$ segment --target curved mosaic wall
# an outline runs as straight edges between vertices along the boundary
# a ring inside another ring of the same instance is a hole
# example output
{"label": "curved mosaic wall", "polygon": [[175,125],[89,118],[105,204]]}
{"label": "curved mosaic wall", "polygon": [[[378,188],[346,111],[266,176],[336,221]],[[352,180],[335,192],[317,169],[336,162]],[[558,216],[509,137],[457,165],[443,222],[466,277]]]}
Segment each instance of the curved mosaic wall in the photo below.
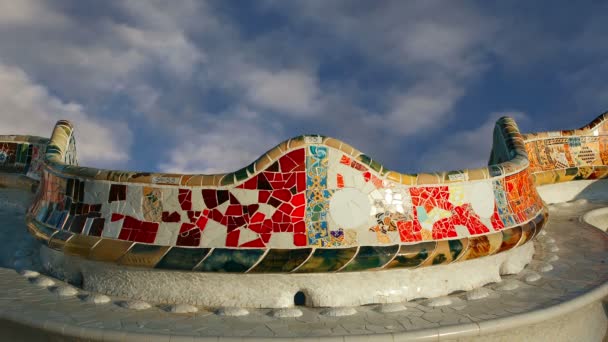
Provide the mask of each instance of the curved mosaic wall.
{"label": "curved mosaic wall", "polygon": [[48,139],[40,137],[19,135],[0,135],[0,173],[11,174],[21,174],[35,180],[40,180],[41,171],[43,163],[44,155]]}
{"label": "curved mosaic wall", "polygon": [[426,174],[403,174],[385,169],[382,165],[343,142],[325,136],[300,136],[281,143],[247,167],[232,173],[217,175],[189,175],[111,171],[77,166],[75,141],[71,124],[65,120],[57,123],[47,147],[39,191],[27,217],[29,231],[53,249],[90,259],[132,266],[212,272],[342,272],[417,267],[451,263],[502,252],[528,242],[545,224],[547,213],[530,176],[523,138],[512,118],[501,118],[496,124],[490,167]]}
{"label": "curved mosaic wall", "polygon": [[604,113],[587,125],[575,130],[570,130],[535,133],[524,135],[526,149],[530,162],[530,170],[533,174],[536,185],[548,184],[573,180],[586,179],[599,179],[608,177],[608,113]]}

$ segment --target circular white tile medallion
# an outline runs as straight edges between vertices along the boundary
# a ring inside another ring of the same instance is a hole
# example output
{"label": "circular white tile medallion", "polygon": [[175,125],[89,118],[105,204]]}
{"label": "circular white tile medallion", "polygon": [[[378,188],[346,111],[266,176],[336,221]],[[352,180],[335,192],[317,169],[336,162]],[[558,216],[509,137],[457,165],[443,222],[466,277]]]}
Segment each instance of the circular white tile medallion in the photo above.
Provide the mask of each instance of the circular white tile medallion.
{"label": "circular white tile medallion", "polygon": [[353,228],[361,225],[367,222],[371,209],[371,204],[367,195],[358,189],[354,188],[345,188],[335,192],[330,200],[329,207],[329,211],[332,218],[337,225],[344,228]]}
{"label": "circular white tile medallion", "polygon": [[492,183],[488,181],[480,181],[471,183],[464,186],[465,193],[465,197],[471,204],[472,208],[476,214],[483,218],[488,218],[492,216],[494,212],[494,201],[490,199],[494,199],[494,193]]}

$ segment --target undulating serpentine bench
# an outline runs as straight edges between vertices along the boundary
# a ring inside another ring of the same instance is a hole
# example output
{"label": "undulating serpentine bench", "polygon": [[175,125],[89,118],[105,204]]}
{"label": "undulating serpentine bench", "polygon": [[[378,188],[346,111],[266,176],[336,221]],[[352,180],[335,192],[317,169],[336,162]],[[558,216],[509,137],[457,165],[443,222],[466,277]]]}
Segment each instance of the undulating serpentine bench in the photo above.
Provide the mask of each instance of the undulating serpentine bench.
{"label": "undulating serpentine bench", "polygon": [[[16,186],[39,181],[35,197],[26,217],[29,232],[50,248],[66,255],[97,262],[116,264],[118,269],[142,268],[196,273],[288,274],[381,273],[385,271],[452,264],[499,254],[525,246],[547,222],[548,212],[536,189],[536,185],[579,179],[604,178],[608,173],[608,122],[606,113],[579,130],[522,135],[513,119],[504,116],[496,122],[489,167],[433,173],[404,174],[388,170],[376,161],[337,139],[315,135],[300,136],[281,143],[248,166],[232,173],[211,175],[189,175],[105,170],[77,166],[74,129],[68,121],[58,121],[49,139],[24,136],[0,136],[0,185]],[[316,304],[331,305],[331,301],[317,300]]]}

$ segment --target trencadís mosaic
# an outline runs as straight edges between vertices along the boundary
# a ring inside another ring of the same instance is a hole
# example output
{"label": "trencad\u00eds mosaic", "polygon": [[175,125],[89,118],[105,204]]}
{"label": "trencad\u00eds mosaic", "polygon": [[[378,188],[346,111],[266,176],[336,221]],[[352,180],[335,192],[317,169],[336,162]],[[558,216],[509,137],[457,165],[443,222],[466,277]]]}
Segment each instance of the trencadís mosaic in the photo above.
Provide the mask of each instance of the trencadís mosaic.
{"label": "trencad\u00eds mosaic", "polygon": [[591,123],[577,130],[569,130],[528,134],[524,136],[526,148],[530,162],[530,169],[534,174],[537,185],[583,179],[598,179],[605,178],[608,174],[608,120],[608,114],[603,114]]}
{"label": "trencad\u00eds mosaic", "polygon": [[382,165],[343,142],[324,136],[302,136],[285,141],[248,166],[235,172],[221,175],[190,175],[139,173],[93,169],[76,166],[76,142],[71,124],[65,121],[58,122],[46,149],[37,196],[28,214],[28,225],[31,233],[54,249],[91,259],[133,266],[212,272],[342,272],[427,266],[450,263],[499,253],[526,243],[543,227],[548,213],[536,190],[534,181],[546,172],[562,172],[560,168],[580,159],[592,167],[605,167],[603,117],[574,139],[568,138],[560,143],[569,147],[571,161],[558,156],[562,151],[554,147],[555,134],[536,134],[523,137],[512,119],[503,117],[496,124],[492,154],[487,168],[412,175],[386,170]]}

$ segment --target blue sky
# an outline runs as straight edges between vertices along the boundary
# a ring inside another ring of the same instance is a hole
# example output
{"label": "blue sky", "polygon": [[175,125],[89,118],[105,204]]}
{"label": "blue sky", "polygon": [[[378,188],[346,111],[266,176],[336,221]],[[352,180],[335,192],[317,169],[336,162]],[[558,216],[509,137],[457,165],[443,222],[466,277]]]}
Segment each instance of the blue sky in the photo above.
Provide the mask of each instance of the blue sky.
{"label": "blue sky", "polygon": [[282,1],[278,0],[244,1],[0,1],[0,134],[32,134],[49,136],[55,120],[68,119],[75,123],[81,165],[135,170],[198,173],[223,172],[241,168],[283,140],[305,133],[318,133],[342,139],[391,168],[404,172],[442,170],[484,166],[488,158],[494,121],[503,114],[515,117],[523,132],[577,128],[608,109],[608,1],[502,1],[495,4],[484,1]]}

